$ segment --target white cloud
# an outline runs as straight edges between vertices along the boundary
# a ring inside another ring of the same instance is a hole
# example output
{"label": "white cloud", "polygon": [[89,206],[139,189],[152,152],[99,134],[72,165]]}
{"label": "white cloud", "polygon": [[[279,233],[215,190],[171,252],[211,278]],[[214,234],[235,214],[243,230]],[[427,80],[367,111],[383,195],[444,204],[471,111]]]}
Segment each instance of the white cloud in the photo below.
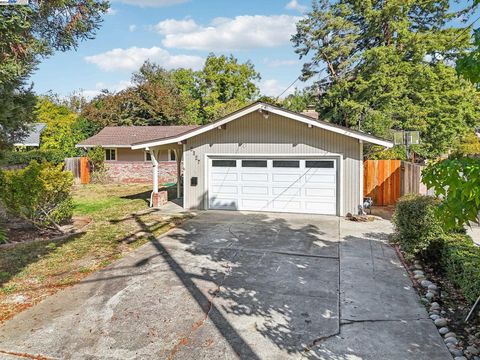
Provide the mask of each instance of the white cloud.
{"label": "white cloud", "polygon": [[138,6],[141,7],[162,7],[180,4],[188,1],[190,0],[110,0],[113,2],[120,2],[125,4]]}
{"label": "white cloud", "polygon": [[299,3],[298,4],[298,0],[291,0],[285,7],[286,9],[291,10],[295,10],[301,12],[299,13],[304,13],[307,9],[308,7]]}
{"label": "white cloud", "polygon": [[129,25],[129,28],[128,28],[130,32],[134,32],[136,30],[137,26],[134,24]]}
{"label": "white cloud", "polygon": [[291,35],[295,33],[296,29],[295,23],[301,18],[296,16],[282,15],[262,16],[264,15],[246,15],[233,18],[216,18],[207,26],[198,25],[194,20],[190,19],[179,20],[169,19],[160,22],[156,25],[153,28],[165,37],[162,42],[165,47],[172,48],[177,48],[212,51],[217,50],[233,50],[272,47],[289,43]]}
{"label": "white cloud", "polygon": [[102,90],[108,90],[112,92],[117,92],[125,89],[132,85],[131,81],[126,80],[122,80],[117,83],[113,84],[108,84],[101,82],[96,83],[95,85],[95,89],[82,90],[78,91],[85,97],[90,100],[91,99],[100,94],[101,94]]}
{"label": "white cloud", "polygon": [[266,58],[262,61],[269,66],[273,67],[277,67],[290,66],[297,65],[300,63],[299,60],[289,59],[272,59]]}
{"label": "white cloud", "polygon": [[[279,96],[287,87],[288,85],[281,84],[275,79],[269,79],[265,80],[262,80],[258,85],[260,89],[261,94],[263,95],[275,97]],[[295,89],[294,87],[290,87],[286,92],[282,94],[282,98],[294,93]]]}
{"label": "white cloud", "polygon": [[167,69],[184,68],[199,69],[203,65],[204,59],[198,56],[184,55],[173,55],[161,48],[157,47],[145,48],[132,47],[127,49],[123,49],[119,48],[95,55],[85,57],[86,61],[96,65],[101,69],[106,71],[125,70],[136,70],[142,65],[144,61],[149,60]]}

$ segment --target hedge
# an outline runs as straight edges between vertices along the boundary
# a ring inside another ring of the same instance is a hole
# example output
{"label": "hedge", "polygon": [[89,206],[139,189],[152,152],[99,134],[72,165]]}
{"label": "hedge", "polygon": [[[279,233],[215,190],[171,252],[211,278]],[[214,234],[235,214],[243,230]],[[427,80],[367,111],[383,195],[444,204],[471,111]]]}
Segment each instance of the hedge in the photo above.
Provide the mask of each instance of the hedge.
{"label": "hedge", "polygon": [[480,249],[468,235],[460,234],[451,234],[442,236],[432,248],[439,256],[439,263],[442,269],[446,274],[449,280],[461,290],[467,300],[473,304],[480,295]]}
{"label": "hedge", "polygon": [[436,215],[436,208],[439,202],[435,197],[410,194],[403,197],[397,201],[395,212],[392,219],[395,226],[396,238],[402,249],[406,253],[407,257],[411,257],[423,252],[428,248],[431,242],[437,240],[443,233],[442,225]]}
{"label": "hedge", "polygon": [[6,151],[0,152],[0,166],[21,165],[28,165],[31,161],[35,160],[39,163],[45,162],[49,162],[53,164],[59,164],[63,163],[65,157],[63,152],[60,150],[55,150],[42,150],[20,151]]}

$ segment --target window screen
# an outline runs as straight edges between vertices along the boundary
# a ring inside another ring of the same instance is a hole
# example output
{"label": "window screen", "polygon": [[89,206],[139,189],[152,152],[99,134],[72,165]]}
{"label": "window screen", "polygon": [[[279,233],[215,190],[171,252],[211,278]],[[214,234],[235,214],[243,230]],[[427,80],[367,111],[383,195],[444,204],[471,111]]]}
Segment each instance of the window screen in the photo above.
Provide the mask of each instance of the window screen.
{"label": "window screen", "polygon": [[279,160],[274,160],[273,163],[273,167],[276,168],[299,168],[299,161],[295,161]]}
{"label": "window screen", "polygon": [[265,160],[242,160],[242,167],[255,167],[266,168],[267,166],[267,161]]}
{"label": "window screen", "polygon": [[306,168],[334,168],[334,162],[332,161],[306,161]]}
{"label": "window screen", "polygon": [[236,160],[213,160],[212,162],[212,166],[215,167],[236,167]]}
{"label": "window screen", "polygon": [[151,154],[148,150],[145,154],[145,159],[146,161],[150,161],[152,160],[151,155]]}

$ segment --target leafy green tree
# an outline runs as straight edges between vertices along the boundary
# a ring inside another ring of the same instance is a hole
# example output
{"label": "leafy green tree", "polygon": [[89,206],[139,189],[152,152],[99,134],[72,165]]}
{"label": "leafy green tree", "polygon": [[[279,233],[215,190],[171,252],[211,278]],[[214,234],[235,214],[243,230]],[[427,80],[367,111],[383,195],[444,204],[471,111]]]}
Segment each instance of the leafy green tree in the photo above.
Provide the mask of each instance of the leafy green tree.
{"label": "leafy green tree", "polygon": [[447,152],[458,138],[474,126],[479,120],[479,98],[475,88],[468,82],[458,78],[454,70],[449,64],[468,47],[469,36],[463,29],[450,26],[449,21],[462,15],[468,9],[452,12],[447,0],[423,2],[398,0],[361,2],[355,0],[335,1],[321,0],[313,4],[313,10],[297,24],[297,32],[292,38],[296,51],[305,62],[303,70],[303,79],[314,78],[320,95],[317,102],[317,110],[322,118],[343,125],[358,128],[366,132],[385,137],[391,137],[390,129],[421,130],[422,144],[414,150],[423,157],[432,157]]}
{"label": "leafy green tree", "polygon": [[254,66],[250,61],[242,64],[232,55],[228,56],[217,56],[211,54],[207,57],[203,69],[197,73],[198,93],[202,117],[204,122],[209,122],[236,110],[254,100],[258,93],[258,89],[254,82],[260,79],[260,75],[255,71]]}
{"label": "leafy green tree", "polygon": [[480,158],[458,158],[456,159],[447,159],[429,166],[422,173],[422,180],[429,188],[433,188],[437,196],[441,196],[442,200],[439,209],[439,213],[443,222],[445,227],[449,230],[456,230],[461,229],[471,221],[475,221],[480,211]]}
{"label": "leafy green tree", "polygon": [[27,83],[28,77],[35,69],[41,60],[51,55],[56,51],[65,51],[77,47],[80,41],[92,39],[102,20],[102,15],[108,10],[108,2],[101,0],[58,0],[52,1],[34,0],[27,6],[6,5],[0,7],[0,110],[0,147],[6,147],[28,131],[28,124],[35,120],[33,113],[35,98],[30,87]]}
{"label": "leafy green tree", "polygon": [[301,112],[309,108],[310,106],[315,105],[316,101],[314,95],[310,89],[305,89],[301,90],[295,89],[294,93],[287,96],[282,102],[282,106],[287,109],[296,112]]}

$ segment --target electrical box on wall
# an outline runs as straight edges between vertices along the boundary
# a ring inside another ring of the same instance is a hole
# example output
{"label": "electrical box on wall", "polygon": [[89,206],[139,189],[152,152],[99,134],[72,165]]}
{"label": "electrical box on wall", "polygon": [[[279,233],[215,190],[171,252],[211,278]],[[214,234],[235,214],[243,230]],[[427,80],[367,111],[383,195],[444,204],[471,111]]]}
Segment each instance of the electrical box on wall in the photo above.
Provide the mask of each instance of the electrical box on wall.
{"label": "electrical box on wall", "polygon": [[197,186],[198,184],[198,177],[191,177],[190,185],[193,186]]}

